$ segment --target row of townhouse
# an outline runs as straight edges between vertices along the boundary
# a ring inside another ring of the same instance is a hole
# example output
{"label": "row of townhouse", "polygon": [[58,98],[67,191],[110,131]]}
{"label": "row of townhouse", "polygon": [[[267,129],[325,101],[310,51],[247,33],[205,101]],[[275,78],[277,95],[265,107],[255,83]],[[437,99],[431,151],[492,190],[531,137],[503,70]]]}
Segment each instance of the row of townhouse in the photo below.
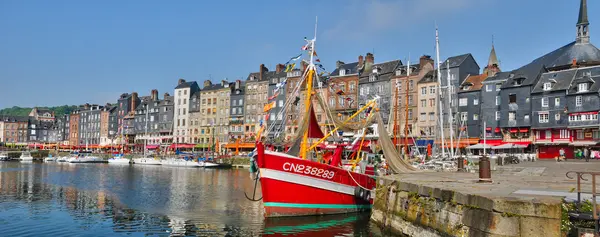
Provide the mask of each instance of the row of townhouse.
{"label": "row of townhouse", "polygon": [[494,71],[468,77],[461,85],[458,92],[459,129],[466,137],[477,138],[486,138],[486,142],[492,145],[507,142],[525,145],[538,152],[540,158],[555,158],[561,149],[567,150],[567,157],[572,158],[575,150],[584,147],[596,146],[600,140],[600,122],[598,115],[600,108],[600,50],[590,43],[586,1],[582,0],[576,27],[576,40],[542,56],[515,70],[504,72]]}

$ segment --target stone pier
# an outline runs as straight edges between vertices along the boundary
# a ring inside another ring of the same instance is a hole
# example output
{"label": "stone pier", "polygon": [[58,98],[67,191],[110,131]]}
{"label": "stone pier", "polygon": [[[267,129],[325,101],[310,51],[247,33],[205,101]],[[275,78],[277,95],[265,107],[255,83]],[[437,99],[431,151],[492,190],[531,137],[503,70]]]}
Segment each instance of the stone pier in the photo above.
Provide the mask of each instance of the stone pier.
{"label": "stone pier", "polygon": [[[570,170],[587,171],[600,169],[600,162],[568,162],[558,163],[546,161],[534,162],[502,167],[492,174],[493,184],[478,183],[478,174],[433,172],[413,174],[400,174],[380,178],[371,219],[381,227],[403,235],[424,237],[431,236],[515,236],[526,237],[541,236],[546,237],[561,236],[561,219],[563,198],[576,198],[574,191],[577,181],[566,178],[565,173]],[[591,183],[584,183],[583,190],[591,190]]]}

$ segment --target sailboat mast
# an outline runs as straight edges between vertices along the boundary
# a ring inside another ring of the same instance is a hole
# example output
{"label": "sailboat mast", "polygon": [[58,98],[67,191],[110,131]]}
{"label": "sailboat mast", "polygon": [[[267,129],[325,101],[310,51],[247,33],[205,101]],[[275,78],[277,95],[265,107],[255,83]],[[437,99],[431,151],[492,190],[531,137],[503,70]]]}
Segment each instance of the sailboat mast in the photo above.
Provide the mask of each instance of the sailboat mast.
{"label": "sailboat mast", "polygon": [[145,125],[144,142],[144,157],[146,156],[147,144],[148,136],[147,138],[148,124],[148,104],[146,104],[145,107],[146,112],[145,121]]}
{"label": "sailboat mast", "polygon": [[440,131],[441,147],[442,157],[445,157],[445,152],[444,148],[445,144],[444,139],[444,132],[443,113],[441,100],[442,96],[441,72],[440,70],[441,62],[440,64],[439,42],[439,35],[438,30],[436,25],[436,51],[437,69],[438,91],[437,99],[438,97],[439,116],[438,114]]}
{"label": "sailboat mast", "polygon": [[453,137],[454,133],[453,128],[454,122],[453,124],[452,104],[451,105],[452,99],[452,88],[453,88],[451,84],[450,73],[449,62],[447,59],[446,63],[447,69],[447,82],[448,98],[447,96],[448,104],[448,121],[449,125],[450,149],[450,156],[451,158],[454,154],[454,148]]}
{"label": "sailboat mast", "polygon": [[409,119],[408,115],[409,115],[408,111],[409,103],[409,87],[410,67],[410,58],[408,59],[407,70],[406,84],[405,93],[405,118],[404,139],[404,154],[408,155],[409,152],[408,147],[408,135],[409,131],[408,126]]}
{"label": "sailboat mast", "polygon": [[398,109],[399,105],[399,99],[400,101],[399,94],[399,86],[401,85],[400,78],[397,78],[396,81],[395,97],[394,114],[394,126],[393,124],[394,143],[399,153],[400,149],[400,146],[398,138],[399,130],[399,125],[398,121],[399,113]]}

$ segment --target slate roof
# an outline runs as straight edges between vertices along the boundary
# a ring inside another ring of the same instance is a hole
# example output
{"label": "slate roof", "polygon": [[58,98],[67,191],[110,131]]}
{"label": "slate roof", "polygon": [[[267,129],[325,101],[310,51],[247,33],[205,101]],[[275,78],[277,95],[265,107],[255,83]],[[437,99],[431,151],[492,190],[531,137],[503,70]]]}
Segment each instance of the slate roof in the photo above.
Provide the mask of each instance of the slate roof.
{"label": "slate roof", "polygon": [[585,82],[590,82],[591,84],[588,89],[588,91],[583,93],[596,93],[600,92],[600,66],[595,66],[593,67],[579,68],[576,72],[572,82],[571,82],[568,94],[583,94],[577,92],[578,84]]}
{"label": "slate roof", "polygon": [[379,81],[390,80],[392,76],[394,76],[396,69],[403,63],[399,60],[394,60],[390,61],[381,63],[373,64],[371,68],[372,68],[371,72],[365,72],[360,74],[359,80],[359,84],[365,83],[369,83],[369,79],[370,75],[376,74],[378,73],[373,73],[373,69],[378,68],[380,69],[377,80],[375,82]]}
{"label": "slate roof", "polygon": [[245,81],[241,81],[240,84],[240,88],[236,90],[240,91],[239,94],[235,94],[236,89],[235,88],[235,82],[232,82],[232,84],[230,84],[230,86],[232,89],[231,93],[233,94],[231,95],[244,95],[245,93],[245,86],[246,82]]}
{"label": "slate roof", "polygon": [[492,83],[498,81],[505,80],[509,78],[511,73],[513,72],[509,71],[507,72],[499,72],[494,75],[495,76],[488,77],[482,82],[483,84]]}
{"label": "slate roof", "polygon": [[419,80],[417,84],[426,83],[438,82],[437,81],[437,72],[436,70],[432,70],[423,76],[423,78]]}
{"label": "slate roof", "polygon": [[[249,74],[246,80],[246,81],[251,83],[258,82],[266,81],[267,79],[267,77],[265,75],[269,73],[271,71],[265,71],[263,74],[263,78],[260,78],[260,72],[254,72]],[[253,76],[257,79],[253,81],[249,79]]]}
{"label": "slate roof", "polygon": [[186,81],[188,82],[184,82],[175,87],[175,89],[189,88],[193,86],[193,84],[197,84],[197,82],[195,81]]}
{"label": "slate roof", "polygon": [[0,121],[7,122],[25,122],[29,121],[29,117],[25,116],[14,116],[4,115],[0,115]]}
{"label": "slate roof", "polygon": [[449,60],[449,67],[452,68],[460,66],[468,57],[474,57],[469,53],[465,54],[460,55],[451,57],[450,57],[444,61],[441,67],[442,69],[446,68],[447,63]]}
{"label": "slate roof", "polygon": [[269,85],[274,85],[277,83],[272,83],[272,80],[270,79],[277,78],[287,77],[287,73],[284,71],[282,71],[278,73],[275,71],[271,71],[266,73],[266,80],[270,81],[269,82]]}
{"label": "slate roof", "polygon": [[344,64],[339,67],[341,68],[337,68],[329,75],[332,76],[339,76],[339,71],[342,70],[346,70],[346,71],[345,75],[358,74],[359,72],[358,62],[354,62],[352,63]]}
{"label": "slate roof", "polygon": [[[487,74],[482,74],[478,75],[472,75],[466,78],[464,82],[463,82],[460,87],[461,89],[457,92],[459,93],[464,92],[479,91],[482,87],[483,86],[482,82],[487,78]],[[465,86],[470,86],[468,90],[463,90],[464,85]]]}
{"label": "slate roof", "polygon": [[564,67],[572,64],[573,59],[576,59],[578,63],[583,63],[587,64],[594,63],[600,63],[600,50],[593,45],[588,43],[582,44],[578,44],[574,41],[564,46],[538,58],[534,60],[530,63],[520,68],[513,71],[514,76],[506,81],[502,88],[508,88],[513,87],[513,81],[520,78],[525,79],[521,86],[531,85],[535,82],[540,73],[547,72],[548,69]]}
{"label": "slate roof", "polygon": [[[567,70],[561,71],[543,73],[531,93],[539,93],[556,91],[561,90],[567,90],[570,86],[570,85],[576,74],[577,69],[571,69]],[[544,90],[543,85],[548,82],[552,83],[552,86],[550,90]]]}
{"label": "slate roof", "polygon": [[222,84],[220,83],[216,84],[211,84],[210,86],[206,86],[200,91],[207,91],[223,89],[224,88]]}
{"label": "slate roof", "polygon": [[44,108],[34,108],[36,109],[38,114],[48,113],[53,114],[53,112],[48,109]]}

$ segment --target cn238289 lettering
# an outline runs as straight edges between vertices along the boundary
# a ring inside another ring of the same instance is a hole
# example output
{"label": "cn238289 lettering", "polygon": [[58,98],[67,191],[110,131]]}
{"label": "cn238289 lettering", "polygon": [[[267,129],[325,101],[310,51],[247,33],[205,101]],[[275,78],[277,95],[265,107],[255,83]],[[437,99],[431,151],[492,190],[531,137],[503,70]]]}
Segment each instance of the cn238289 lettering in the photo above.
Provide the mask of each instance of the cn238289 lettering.
{"label": "cn238289 lettering", "polygon": [[335,172],[333,171],[325,170],[320,168],[308,166],[309,165],[296,164],[289,162],[285,162],[282,167],[284,171],[288,171],[303,174],[314,176],[327,179],[331,179],[335,176]]}

